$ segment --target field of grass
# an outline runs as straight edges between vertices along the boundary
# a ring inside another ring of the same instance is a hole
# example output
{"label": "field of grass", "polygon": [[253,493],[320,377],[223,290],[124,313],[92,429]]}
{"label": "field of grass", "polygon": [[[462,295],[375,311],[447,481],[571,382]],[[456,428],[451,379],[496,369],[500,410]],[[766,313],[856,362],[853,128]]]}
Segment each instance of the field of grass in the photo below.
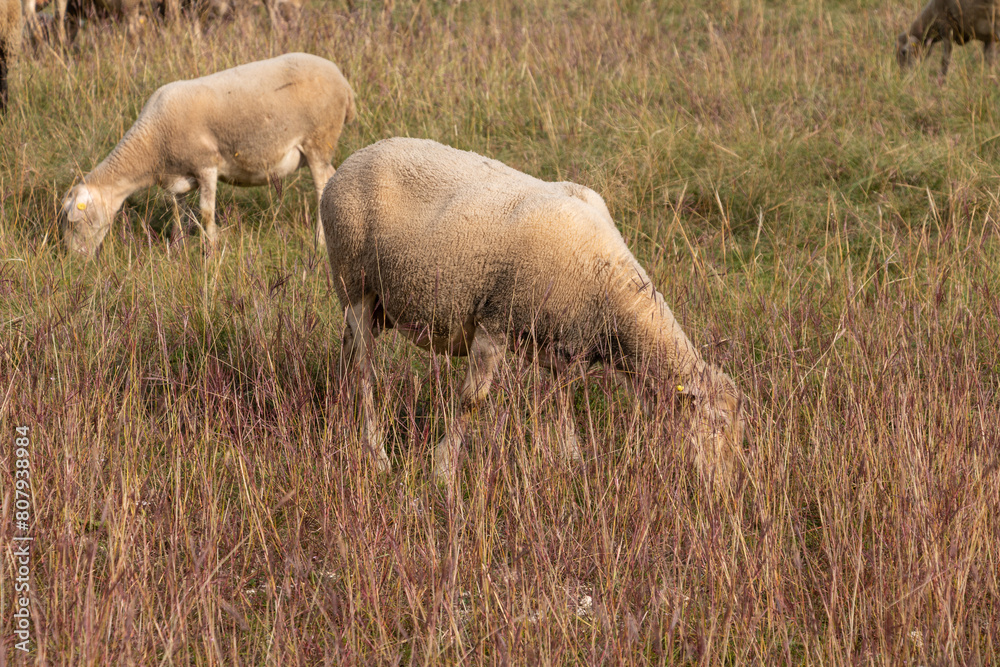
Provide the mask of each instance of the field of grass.
{"label": "field of grass", "polygon": [[[204,31],[148,20],[137,37],[86,24],[71,51],[27,50],[12,72],[12,104],[0,134],[0,661],[24,664],[813,664],[988,665],[1000,655],[1000,72],[984,69],[979,47],[957,48],[946,85],[936,85],[937,54],[910,73],[898,72],[891,46],[919,6],[871,0],[708,0],[704,3],[554,0],[445,3],[314,2],[302,30],[271,32],[262,9]],[[96,261],[86,264],[60,248],[57,212],[63,192],[110,151],[158,85],[297,49],[337,61],[357,93],[359,119],[344,130],[335,164],[366,144],[394,135],[426,137],[493,157],[546,180],[572,180],[596,189],[693,341],[733,377],[751,403],[747,438],[730,493],[718,498],[699,485],[670,414],[648,415],[599,370],[575,395],[586,467],[573,472],[555,457],[543,420],[552,389],[546,374],[508,359],[466,445],[464,465],[453,494],[431,482],[431,451],[448,418],[465,361],[426,355],[390,332],[377,343],[378,402],[393,430],[391,474],[379,475],[360,445],[352,393],[336,376],[342,320],[325,257],[313,250],[314,197],[307,169],[277,188],[219,189],[223,250],[206,258],[197,235],[169,244],[169,201],[156,189],[131,196]],[[30,426],[32,649],[27,656],[14,648],[15,427]]]}

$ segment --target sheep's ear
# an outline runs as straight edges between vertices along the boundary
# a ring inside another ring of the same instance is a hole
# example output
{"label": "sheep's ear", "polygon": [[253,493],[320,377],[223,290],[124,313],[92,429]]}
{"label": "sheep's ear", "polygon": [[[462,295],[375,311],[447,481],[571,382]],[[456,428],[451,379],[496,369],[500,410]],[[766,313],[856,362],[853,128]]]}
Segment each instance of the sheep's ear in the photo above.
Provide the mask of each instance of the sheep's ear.
{"label": "sheep's ear", "polygon": [[698,394],[693,388],[690,384],[686,384],[679,382],[673,387],[678,395],[693,398],[697,396]]}
{"label": "sheep's ear", "polygon": [[75,220],[80,214],[84,214],[93,205],[93,198],[87,188],[78,187],[71,190],[67,195],[64,201],[63,207],[66,214],[71,220]]}

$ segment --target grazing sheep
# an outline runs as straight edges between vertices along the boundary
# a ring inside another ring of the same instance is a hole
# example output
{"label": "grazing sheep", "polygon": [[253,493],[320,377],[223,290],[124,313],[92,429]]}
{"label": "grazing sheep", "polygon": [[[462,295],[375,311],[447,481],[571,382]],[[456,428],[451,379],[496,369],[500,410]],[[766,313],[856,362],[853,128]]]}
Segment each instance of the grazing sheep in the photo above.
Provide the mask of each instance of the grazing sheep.
{"label": "grazing sheep", "polygon": [[0,0],[0,115],[4,115],[8,99],[8,75],[9,65],[20,45],[22,27],[21,23],[22,19],[21,8],[16,0]]}
{"label": "grazing sheep", "polygon": [[[130,33],[135,33],[141,20],[139,15],[143,0],[55,0],[53,23],[55,23],[56,36],[60,45],[73,41],[76,28],[81,18],[88,16],[94,16],[102,18],[112,18],[125,24]],[[39,19],[38,10],[44,8],[51,0],[22,0],[23,13],[33,42],[37,44],[44,40],[43,36],[48,32]],[[73,29],[68,30],[67,24]]]}
{"label": "grazing sheep", "polygon": [[[92,258],[108,230],[114,216],[130,193],[156,183],[175,195],[175,233],[181,232],[178,196],[200,187],[200,212],[203,232],[211,246],[218,236],[214,218],[217,179],[238,186],[264,185],[308,164],[319,200],[325,183],[335,171],[331,162],[344,123],[352,121],[355,111],[353,91],[335,64],[314,55],[295,53],[236,67],[197,79],[175,82],[161,87],[149,98],[132,127],[109,155],[66,194],[62,208],[65,242],[69,248]],[[324,244],[322,223],[317,222],[316,241],[321,248]]]}
{"label": "grazing sheep", "polygon": [[929,54],[934,44],[941,41],[943,50],[940,75],[942,80],[946,76],[950,61],[952,42],[962,45],[974,39],[984,42],[984,57],[988,65],[994,63],[998,36],[998,0],[930,0],[913,22],[908,32],[900,33],[896,43],[896,57],[901,68],[907,68],[919,57]]}
{"label": "grazing sheep", "polygon": [[[169,20],[175,20],[180,14],[182,4],[192,9],[199,14],[216,18],[225,18],[256,3],[249,0],[184,0],[160,0],[163,12]],[[295,22],[299,16],[304,0],[262,0],[273,26],[279,28]]]}
{"label": "grazing sheep", "polygon": [[[687,337],[618,232],[601,196],[577,183],[546,183],[485,157],[420,139],[386,139],[353,154],[344,162],[323,193],[321,209],[335,286],[346,318],[342,352],[342,374],[361,364],[360,388],[365,439],[383,469],[389,468],[381,427],[376,422],[371,383],[371,344],[382,328],[396,327],[415,344],[442,353],[470,356],[468,372],[460,391],[462,411],[435,449],[434,472],[440,482],[450,479],[471,408],[488,394],[494,369],[504,347],[524,345],[543,366],[562,376],[574,364],[608,363],[631,378],[633,386],[647,399],[667,385],[690,397],[693,407],[691,429],[698,470],[719,480],[728,474],[727,457],[742,439],[742,399],[730,377],[704,361]],[[560,445],[568,458],[579,459],[567,382],[557,382],[556,407],[562,430]]]}

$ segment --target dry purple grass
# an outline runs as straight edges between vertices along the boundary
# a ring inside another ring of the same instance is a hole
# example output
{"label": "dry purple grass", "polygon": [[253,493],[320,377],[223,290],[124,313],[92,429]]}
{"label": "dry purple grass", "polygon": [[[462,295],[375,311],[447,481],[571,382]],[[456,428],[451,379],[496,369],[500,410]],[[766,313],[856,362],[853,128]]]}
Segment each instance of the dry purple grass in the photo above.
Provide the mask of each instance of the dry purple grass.
{"label": "dry purple grass", "polygon": [[[943,93],[922,70],[903,80],[893,69],[890,39],[909,9],[875,12],[803,4],[775,10],[753,3],[712,3],[712,17],[692,10],[538,5],[397,7],[393,22],[373,8],[314,15],[313,29],[281,37],[258,30],[264,14],[235,21],[203,37],[179,28],[136,52],[127,40],[83,31],[74,63],[46,52],[15,70],[13,115],[0,132],[0,433],[32,427],[34,653],[25,660],[12,648],[12,448],[0,448],[0,659],[41,664],[676,663],[721,664],[991,664],[1000,652],[1000,475],[996,450],[1000,437],[1000,251],[993,141],[1000,131],[994,83],[959,51]],[[667,403],[649,417],[608,377],[597,371],[576,397],[587,467],[574,475],[547,445],[548,377],[510,357],[470,439],[457,493],[449,494],[430,482],[430,453],[449,410],[463,361],[429,357],[390,334],[379,340],[378,387],[385,419],[394,425],[391,475],[379,476],[360,446],[350,390],[335,378],[342,321],[323,258],[311,251],[309,177],[277,189],[219,193],[226,250],[206,260],[195,236],[172,248],[160,232],[168,208],[158,193],[132,199],[98,263],[84,266],[56,249],[53,210],[75,172],[104,156],[158,83],[293,48],[328,54],[343,67],[361,102],[359,124],[346,130],[340,157],[383,136],[405,132],[479,150],[542,177],[575,179],[599,190],[694,340],[735,378],[754,406],[744,456],[728,496],[716,499],[697,484]],[[825,51],[803,38],[817,32]]]}

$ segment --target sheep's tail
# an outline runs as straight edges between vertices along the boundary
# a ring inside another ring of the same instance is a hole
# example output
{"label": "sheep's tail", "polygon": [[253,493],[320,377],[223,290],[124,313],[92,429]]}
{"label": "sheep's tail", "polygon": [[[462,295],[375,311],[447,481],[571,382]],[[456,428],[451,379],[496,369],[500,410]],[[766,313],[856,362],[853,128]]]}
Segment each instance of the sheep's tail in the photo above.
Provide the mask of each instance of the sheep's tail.
{"label": "sheep's tail", "polygon": [[354,120],[356,116],[355,98],[353,89],[349,89],[348,104],[345,113],[344,124],[348,124]]}

